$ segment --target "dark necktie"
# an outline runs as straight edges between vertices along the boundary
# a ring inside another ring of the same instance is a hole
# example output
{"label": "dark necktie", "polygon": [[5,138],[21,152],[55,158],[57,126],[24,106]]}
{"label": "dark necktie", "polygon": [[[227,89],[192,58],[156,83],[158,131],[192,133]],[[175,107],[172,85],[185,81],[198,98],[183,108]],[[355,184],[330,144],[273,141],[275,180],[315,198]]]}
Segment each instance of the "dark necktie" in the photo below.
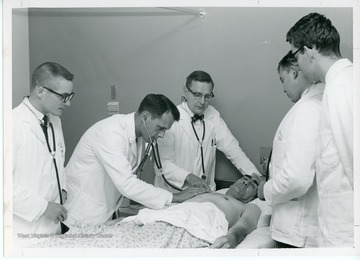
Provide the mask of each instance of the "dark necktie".
{"label": "dark necktie", "polygon": [[198,120],[203,120],[204,119],[204,115],[202,114],[200,115],[196,114],[190,119],[192,119],[192,123],[194,123]]}
{"label": "dark necktie", "polygon": [[41,126],[45,135],[46,140],[48,141],[48,135],[47,131],[48,121],[48,117],[45,115],[43,118],[43,123],[42,121]]}

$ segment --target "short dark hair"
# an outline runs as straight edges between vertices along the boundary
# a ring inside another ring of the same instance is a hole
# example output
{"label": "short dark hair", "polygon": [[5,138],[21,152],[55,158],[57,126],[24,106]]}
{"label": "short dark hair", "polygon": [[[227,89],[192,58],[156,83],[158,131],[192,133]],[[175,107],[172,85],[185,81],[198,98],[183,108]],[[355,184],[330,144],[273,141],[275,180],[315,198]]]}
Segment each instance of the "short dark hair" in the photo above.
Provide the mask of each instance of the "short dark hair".
{"label": "short dark hair", "polygon": [[285,71],[289,72],[291,68],[291,66],[297,65],[297,61],[291,59],[293,55],[291,50],[279,61],[277,69],[277,70],[279,74],[281,70],[287,70]]}
{"label": "short dark hair", "polygon": [[37,86],[43,86],[47,87],[49,82],[50,81],[54,78],[61,77],[69,81],[73,81],[74,75],[72,74],[65,68],[59,64],[54,62],[45,62],[37,67],[32,74],[31,89],[32,90]]}
{"label": "short dark hair", "polygon": [[206,72],[199,70],[192,72],[186,79],[186,87],[189,89],[192,82],[192,81],[196,81],[203,82],[211,83],[214,89],[214,83],[210,75]]}
{"label": "short dark hair", "polygon": [[140,113],[144,111],[147,111],[151,113],[151,117],[153,118],[157,118],[161,117],[164,113],[166,113],[170,111],[175,121],[178,121],[180,117],[180,114],[178,109],[174,103],[168,98],[165,96],[161,94],[147,94],[140,104],[138,111]]}
{"label": "short dark hair", "polygon": [[[340,48],[340,36],[336,28],[332,24],[331,20],[322,15],[318,13],[311,13],[301,18],[287,33],[286,36],[286,41],[293,45],[294,47],[299,48],[305,46],[309,48],[315,47],[322,55],[326,56],[330,56],[335,54],[337,57],[341,57]],[[300,50],[302,54],[304,50]]]}

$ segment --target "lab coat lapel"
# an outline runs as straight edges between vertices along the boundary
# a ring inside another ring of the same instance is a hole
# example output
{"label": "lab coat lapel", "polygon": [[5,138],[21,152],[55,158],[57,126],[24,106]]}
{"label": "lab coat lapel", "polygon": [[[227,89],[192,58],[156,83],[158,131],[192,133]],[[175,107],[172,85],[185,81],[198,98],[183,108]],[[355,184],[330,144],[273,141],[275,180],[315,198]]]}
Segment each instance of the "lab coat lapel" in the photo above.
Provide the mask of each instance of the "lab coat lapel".
{"label": "lab coat lapel", "polygon": [[32,126],[31,125],[31,130],[34,134],[42,143],[46,143],[45,135],[39,123],[40,122],[34,121],[36,122],[29,122]]}
{"label": "lab coat lapel", "polygon": [[129,126],[127,129],[128,132],[127,132],[131,154],[129,160],[130,161],[132,165],[132,167],[134,172],[137,164],[138,158],[138,157],[142,155],[138,155],[136,138],[135,131],[135,124],[134,113],[130,113],[132,114],[128,114],[128,116],[127,121],[128,119],[127,125]]}
{"label": "lab coat lapel", "polygon": [[46,143],[46,141],[44,133],[41,127],[39,122],[36,117],[25,104],[23,104],[24,108],[24,113],[25,115],[23,121],[28,124],[32,126],[30,127],[31,131],[35,136],[37,138],[43,143]]}
{"label": "lab coat lapel", "polygon": [[197,144],[198,142],[198,140],[197,140],[194,132],[191,125],[191,122],[187,120],[181,120],[180,123],[180,127],[182,130],[194,144]]}
{"label": "lab coat lapel", "polygon": [[137,158],[138,154],[137,153],[137,144],[135,140],[131,140],[129,146],[130,144],[131,155],[133,158]]}
{"label": "lab coat lapel", "polygon": [[212,129],[214,129],[215,128],[213,119],[214,115],[211,111],[212,111],[210,108],[210,104],[204,113],[205,128],[206,128],[205,132],[204,143],[210,143],[214,136],[212,134]]}
{"label": "lab coat lapel", "polygon": [[189,140],[190,140],[195,144],[199,143],[198,142],[194,133],[191,123],[191,118],[189,114],[184,107],[184,106],[188,104],[185,103],[183,103],[177,108],[180,110],[182,110],[180,114],[179,126],[182,131],[188,136]]}
{"label": "lab coat lapel", "polygon": [[301,98],[297,103],[295,103],[294,107],[296,107],[300,105],[302,103],[308,100],[317,95],[319,95],[323,93],[324,89],[324,84],[319,83],[311,87],[310,90],[303,96]]}

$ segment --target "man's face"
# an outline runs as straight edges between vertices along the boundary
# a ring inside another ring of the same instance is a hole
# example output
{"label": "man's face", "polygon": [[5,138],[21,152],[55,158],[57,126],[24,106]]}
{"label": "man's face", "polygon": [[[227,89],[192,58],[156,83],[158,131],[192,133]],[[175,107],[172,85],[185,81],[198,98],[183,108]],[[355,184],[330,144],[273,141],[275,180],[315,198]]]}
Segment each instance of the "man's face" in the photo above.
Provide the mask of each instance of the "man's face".
{"label": "man's face", "polygon": [[[188,106],[191,111],[195,114],[203,114],[204,112],[207,108],[210,101],[205,97],[211,97],[212,95],[213,86],[212,83],[195,81],[192,81],[189,87],[190,88],[184,87],[184,93],[186,97]],[[201,94],[201,98],[197,98],[196,96],[200,96]]]}
{"label": "man's face", "polygon": [[[73,83],[61,77],[57,77],[52,79],[47,86],[37,86],[40,87],[47,87],[43,88],[44,94],[42,98],[42,106],[44,114],[50,113],[56,116],[61,116],[66,107],[71,105],[70,100],[65,103],[63,102],[63,98],[59,95],[68,95],[72,93],[73,89]],[[47,89],[46,88],[50,89],[57,93],[54,93]]]}
{"label": "man's face", "polygon": [[[288,71],[287,71],[284,69],[280,69],[279,78],[283,85],[284,91],[292,102],[297,102],[300,98],[301,97],[299,89],[296,83],[297,83],[297,80],[293,77],[294,69],[292,68]],[[298,71],[298,77],[300,72],[301,73],[302,72]]]}
{"label": "man's face", "polygon": [[[148,117],[144,122],[144,126],[142,130],[142,135],[145,141],[147,142],[151,142],[149,135],[150,135],[152,140],[155,140],[159,138],[163,138],[166,130],[170,129],[174,121],[174,119],[170,111],[169,111],[165,113],[159,118],[154,118]],[[147,127],[148,133],[146,130]]]}
{"label": "man's face", "polygon": [[237,182],[230,186],[229,190],[225,194],[228,195],[244,203],[247,203],[251,201],[257,197],[257,192],[259,183],[259,179],[257,176],[253,176],[245,175],[245,176],[238,180]]}

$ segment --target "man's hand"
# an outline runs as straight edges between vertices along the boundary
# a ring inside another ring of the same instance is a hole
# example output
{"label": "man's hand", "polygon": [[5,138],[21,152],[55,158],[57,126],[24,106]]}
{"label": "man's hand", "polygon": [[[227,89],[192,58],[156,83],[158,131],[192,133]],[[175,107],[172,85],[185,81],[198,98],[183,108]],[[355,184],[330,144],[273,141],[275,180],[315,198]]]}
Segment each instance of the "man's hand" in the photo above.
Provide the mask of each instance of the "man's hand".
{"label": "man's hand", "polygon": [[209,248],[234,248],[238,245],[237,244],[235,240],[232,236],[221,236],[220,238],[219,236]]}
{"label": "man's hand", "polygon": [[263,201],[265,200],[264,193],[264,186],[266,182],[263,180],[262,180],[259,185],[258,188],[258,193],[257,195],[259,199]]}
{"label": "man's hand", "polygon": [[185,184],[189,186],[190,187],[194,187],[205,188],[207,192],[209,192],[211,191],[210,188],[206,182],[206,181],[197,176],[192,173],[189,173],[185,179]]}
{"label": "man's hand", "polygon": [[201,194],[206,193],[207,190],[204,188],[190,187],[178,193],[174,194],[173,193],[173,198],[172,202],[182,202],[195,196]]}
{"label": "man's hand", "polygon": [[48,202],[47,208],[46,209],[43,215],[52,220],[57,224],[60,222],[58,221],[62,222],[66,220],[67,218],[67,209],[58,203]]}

